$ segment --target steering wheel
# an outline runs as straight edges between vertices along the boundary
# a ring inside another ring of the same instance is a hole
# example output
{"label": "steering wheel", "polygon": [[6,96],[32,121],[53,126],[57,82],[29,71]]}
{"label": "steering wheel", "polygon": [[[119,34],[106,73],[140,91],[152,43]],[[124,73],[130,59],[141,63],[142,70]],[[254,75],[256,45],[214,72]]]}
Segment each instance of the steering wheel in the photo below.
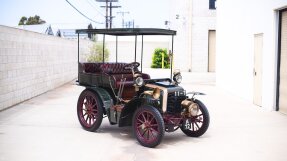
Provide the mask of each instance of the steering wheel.
{"label": "steering wheel", "polygon": [[125,70],[130,69],[134,69],[140,66],[140,63],[136,62],[134,62],[124,65],[124,68]]}

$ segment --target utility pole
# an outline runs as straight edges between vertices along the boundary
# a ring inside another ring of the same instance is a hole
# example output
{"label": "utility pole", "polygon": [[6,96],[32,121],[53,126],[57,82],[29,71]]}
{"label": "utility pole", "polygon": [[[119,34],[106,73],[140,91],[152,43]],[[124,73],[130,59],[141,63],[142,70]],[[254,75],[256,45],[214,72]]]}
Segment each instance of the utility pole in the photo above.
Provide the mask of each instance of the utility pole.
{"label": "utility pole", "polygon": [[106,0],[106,7],[105,5],[106,9],[106,30],[108,27],[108,0]]}
{"label": "utility pole", "polygon": [[117,12],[117,14],[121,14],[122,18],[122,28],[126,27],[125,26],[124,16],[125,14],[129,14],[129,12],[119,11],[121,12]]}
{"label": "utility pole", "polygon": [[110,7],[109,5],[110,9],[110,28],[112,28],[112,2],[110,0]]}
{"label": "utility pole", "polygon": [[[118,2],[118,0],[95,0],[98,2],[104,2],[107,4],[104,6],[99,6],[106,9],[106,28],[112,28],[112,20],[114,17],[112,15],[112,8],[119,8],[122,6],[114,6],[113,7],[112,2]],[[110,10],[110,14],[109,12]]]}
{"label": "utility pole", "polygon": [[132,21],[129,21],[125,22],[125,26],[124,24],[125,28],[135,28],[135,24],[133,19]]}

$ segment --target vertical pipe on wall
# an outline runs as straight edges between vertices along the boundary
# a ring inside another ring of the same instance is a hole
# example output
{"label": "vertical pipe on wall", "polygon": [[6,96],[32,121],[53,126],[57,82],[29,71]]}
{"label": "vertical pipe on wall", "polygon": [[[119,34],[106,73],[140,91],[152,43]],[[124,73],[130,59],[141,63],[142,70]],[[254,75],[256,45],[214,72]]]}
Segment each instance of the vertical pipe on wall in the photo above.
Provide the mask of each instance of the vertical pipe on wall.
{"label": "vertical pipe on wall", "polygon": [[172,74],[173,60],[173,55],[174,41],[174,35],[172,35],[172,50],[170,55],[171,57],[170,62],[171,74],[170,78],[172,79]]}
{"label": "vertical pipe on wall", "polygon": [[279,111],[279,103],[280,87],[280,73],[281,57],[281,41],[282,25],[282,10],[281,10],[279,11],[278,12],[279,21],[278,26],[278,41],[277,39],[278,44],[277,55],[278,53],[277,58],[277,75],[276,80],[277,78],[276,83],[277,81],[276,86],[276,95],[275,110],[278,111]]}

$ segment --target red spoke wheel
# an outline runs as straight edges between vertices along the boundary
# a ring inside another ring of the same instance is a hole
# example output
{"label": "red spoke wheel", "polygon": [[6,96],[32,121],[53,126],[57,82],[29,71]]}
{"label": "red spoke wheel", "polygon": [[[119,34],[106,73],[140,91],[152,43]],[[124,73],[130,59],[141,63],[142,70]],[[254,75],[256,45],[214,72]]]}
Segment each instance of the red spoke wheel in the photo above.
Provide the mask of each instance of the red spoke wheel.
{"label": "red spoke wheel", "polygon": [[133,118],[133,131],[136,138],[140,144],[146,147],[154,147],[158,145],[161,141],[164,135],[165,130],[164,129],[164,122],[162,117],[159,111],[155,108],[151,106],[142,106],[135,111]]}
{"label": "red spoke wheel", "polygon": [[85,130],[92,131],[96,131],[99,127],[101,124],[103,117],[103,110],[100,100],[96,94],[92,91],[88,89],[86,89],[80,94],[77,105],[77,111],[78,119],[80,123]]}
{"label": "red spoke wheel", "polygon": [[[199,111],[197,115],[197,116],[192,117],[187,119],[183,121],[183,123],[181,127],[181,129],[187,136],[194,137],[198,137],[204,134],[207,130],[208,129],[210,120],[209,113],[206,107],[201,101],[197,100],[193,101],[199,105]],[[187,127],[187,125],[186,121],[189,123]]]}

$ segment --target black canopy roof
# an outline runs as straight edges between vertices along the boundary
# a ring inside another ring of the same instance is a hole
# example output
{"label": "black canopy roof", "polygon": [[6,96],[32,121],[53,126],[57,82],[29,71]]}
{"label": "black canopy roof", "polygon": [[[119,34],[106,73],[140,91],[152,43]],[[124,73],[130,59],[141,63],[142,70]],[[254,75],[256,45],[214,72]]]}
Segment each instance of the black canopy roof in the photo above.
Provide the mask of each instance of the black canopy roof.
{"label": "black canopy roof", "polygon": [[176,35],[176,31],[172,30],[163,29],[153,28],[113,28],[111,29],[82,29],[76,30],[76,33],[81,34],[85,33],[102,34],[118,36],[124,36],[141,35]]}

